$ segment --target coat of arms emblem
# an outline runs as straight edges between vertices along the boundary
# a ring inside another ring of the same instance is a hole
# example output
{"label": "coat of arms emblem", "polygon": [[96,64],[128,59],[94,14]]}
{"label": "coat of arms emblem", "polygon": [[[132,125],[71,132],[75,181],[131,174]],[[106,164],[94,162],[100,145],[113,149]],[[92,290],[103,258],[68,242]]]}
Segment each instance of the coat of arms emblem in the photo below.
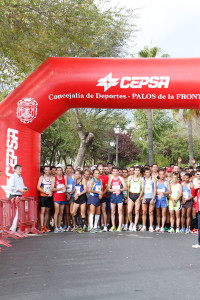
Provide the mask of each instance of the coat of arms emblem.
{"label": "coat of arms emblem", "polygon": [[26,97],[21,100],[18,101],[17,106],[17,116],[20,120],[21,122],[25,123],[29,123],[33,121],[37,116],[37,108],[38,104],[37,101],[32,98],[31,98]]}

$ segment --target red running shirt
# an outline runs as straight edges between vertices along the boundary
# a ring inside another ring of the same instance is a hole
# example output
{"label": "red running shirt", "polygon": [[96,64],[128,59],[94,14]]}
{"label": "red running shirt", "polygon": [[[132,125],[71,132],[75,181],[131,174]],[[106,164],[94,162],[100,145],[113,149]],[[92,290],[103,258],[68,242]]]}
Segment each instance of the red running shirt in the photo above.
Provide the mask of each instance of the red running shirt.
{"label": "red running shirt", "polygon": [[[53,197],[53,201],[62,201],[62,202],[66,201],[66,192],[63,193],[62,191],[63,190],[54,192]],[[59,188],[65,186],[65,179],[64,175],[62,175],[62,179],[58,179],[56,175],[55,178],[55,188]]]}
{"label": "red running shirt", "polygon": [[[107,183],[108,185],[109,177],[106,175],[104,174],[99,177],[101,179],[103,188],[103,192],[105,190]],[[102,196],[105,197],[107,196],[107,193],[106,193]]]}

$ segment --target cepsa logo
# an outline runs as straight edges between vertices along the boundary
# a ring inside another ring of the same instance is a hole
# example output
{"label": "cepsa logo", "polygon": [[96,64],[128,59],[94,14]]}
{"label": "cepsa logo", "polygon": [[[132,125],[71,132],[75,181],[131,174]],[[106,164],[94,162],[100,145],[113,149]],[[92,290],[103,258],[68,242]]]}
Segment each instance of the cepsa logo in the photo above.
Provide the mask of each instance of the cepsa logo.
{"label": "cepsa logo", "polygon": [[132,89],[139,89],[145,86],[151,89],[152,88],[167,88],[169,87],[170,77],[168,76],[153,76],[149,77],[145,76],[141,77],[134,77],[126,76],[121,78],[113,78],[112,76],[112,72],[105,77],[99,79],[98,82],[97,86],[101,86],[104,87],[104,92],[105,92],[110,88],[119,84],[120,84],[120,88],[125,89],[131,88]]}

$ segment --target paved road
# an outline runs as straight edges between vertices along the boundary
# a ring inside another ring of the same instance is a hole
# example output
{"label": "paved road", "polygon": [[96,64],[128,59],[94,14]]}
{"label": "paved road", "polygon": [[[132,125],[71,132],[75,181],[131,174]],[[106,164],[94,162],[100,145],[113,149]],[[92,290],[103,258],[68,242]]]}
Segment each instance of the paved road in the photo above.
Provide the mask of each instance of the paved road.
{"label": "paved road", "polygon": [[200,249],[194,249],[190,247],[197,241],[197,235],[145,233],[138,232],[134,233],[124,233],[98,233],[94,234],[60,233],[56,234],[52,233],[12,241],[13,248],[3,248],[0,258],[0,300],[7,300],[33,300],[48,299],[57,300],[64,299],[99,300],[157,299],[181,299],[200,299]]}

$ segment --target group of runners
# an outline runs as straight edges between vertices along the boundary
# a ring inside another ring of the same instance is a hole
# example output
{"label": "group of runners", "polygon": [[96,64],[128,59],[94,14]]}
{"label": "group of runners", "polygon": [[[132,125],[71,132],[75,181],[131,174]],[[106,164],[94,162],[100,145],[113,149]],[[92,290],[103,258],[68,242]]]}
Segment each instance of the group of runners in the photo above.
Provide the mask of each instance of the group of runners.
{"label": "group of runners", "polygon": [[64,173],[61,166],[54,167],[44,166],[37,186],[40,196],[40,223],[42,232],[47,232],[51,230],[49,225],[53,226],[55,233],[67,231],[71,231],[82,232],[87,231],[91,233],[105,231],[135,231],[139,230],[142,232],[148,229],[150,232],[191,233],[198,233],[198,224],[197,220],[199,209],[200,183],[200,167],[196,167],[196,169],[192,166],[181,169],[179,165],[171,165],[170,167],[158,169],[158,165],[140,167],[140,165],[122,169],[117,167],[113,167],[110,163],[106,166],[101,163],[92,168],[85,166],[82,171],[80,167],[74,170],[72,165],[67,165]]}

